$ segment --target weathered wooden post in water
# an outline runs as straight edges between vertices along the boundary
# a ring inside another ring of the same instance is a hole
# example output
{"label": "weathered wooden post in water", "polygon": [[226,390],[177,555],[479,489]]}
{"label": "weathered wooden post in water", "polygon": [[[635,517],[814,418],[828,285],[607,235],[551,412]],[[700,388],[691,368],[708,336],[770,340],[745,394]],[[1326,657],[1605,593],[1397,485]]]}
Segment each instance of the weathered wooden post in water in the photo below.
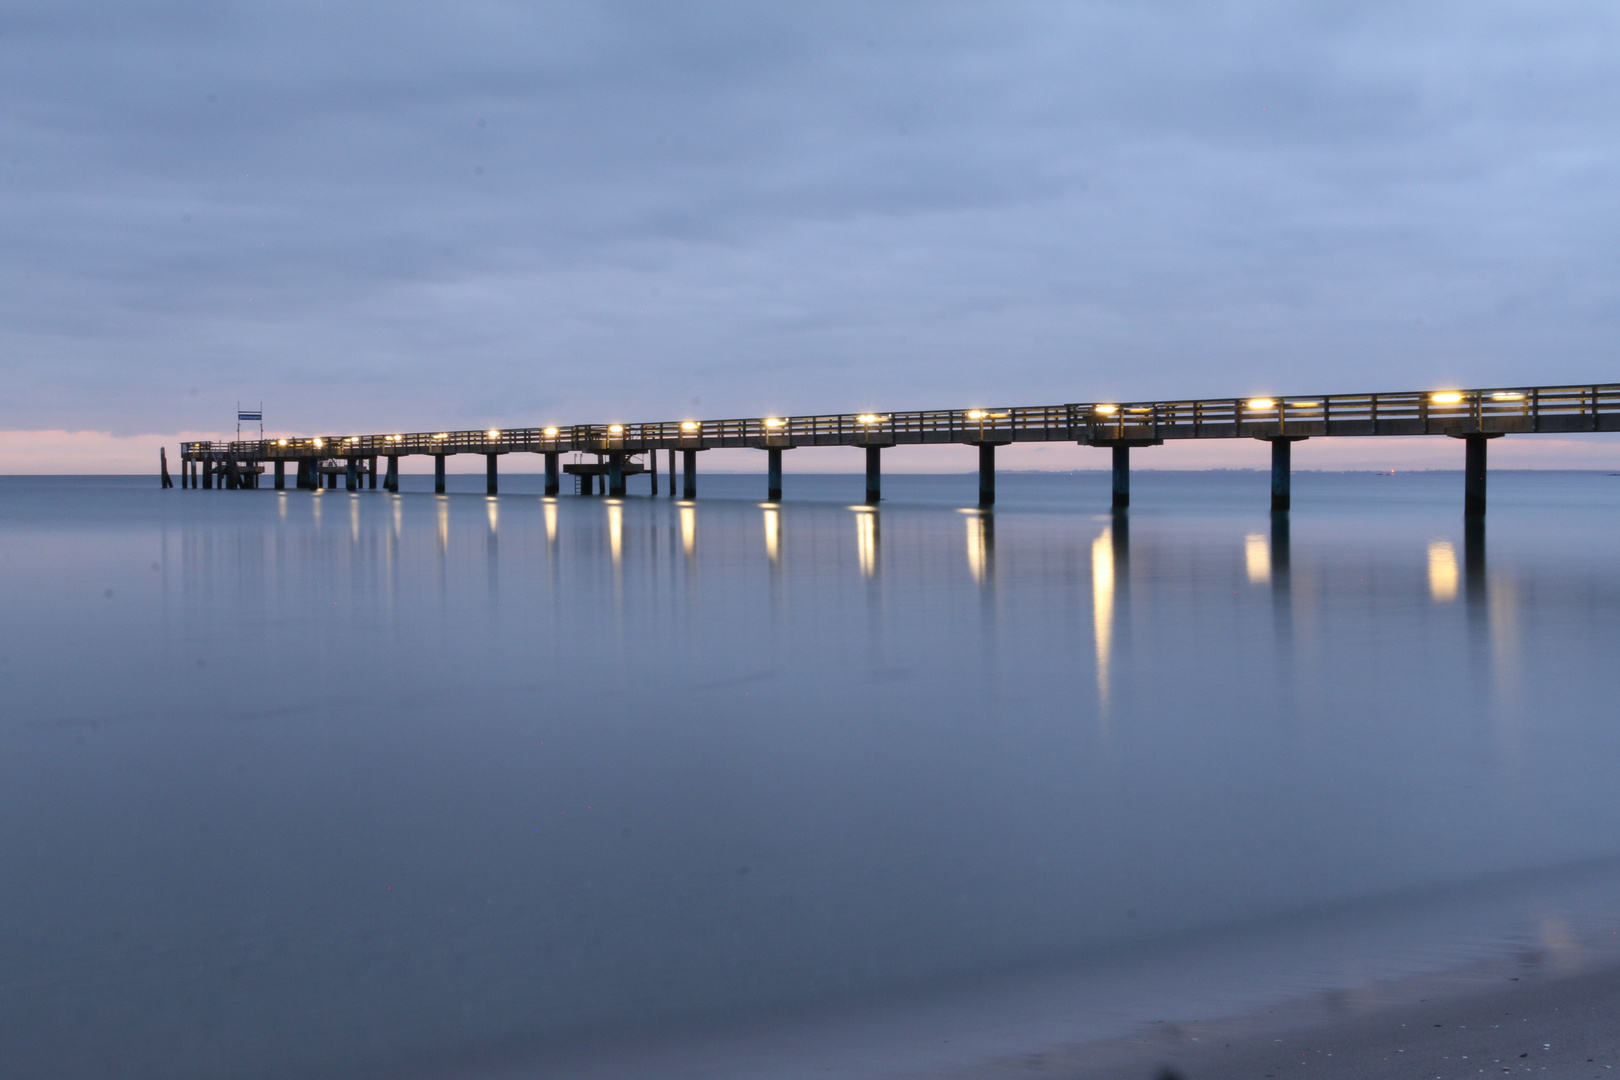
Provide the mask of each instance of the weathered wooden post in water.
{"label": "weathered wooden post in water", "polygon": [[399,489],[398,455],[387,455],[386,460],[386,471],[384,479],[384,487],[386,491],[397,493]]}
{"label": "weathered wooden post in water", "polygon": [[174,486],[169,472],[166,453],[166,447],[160,447],[160,457],[161,489],[168,489]]}

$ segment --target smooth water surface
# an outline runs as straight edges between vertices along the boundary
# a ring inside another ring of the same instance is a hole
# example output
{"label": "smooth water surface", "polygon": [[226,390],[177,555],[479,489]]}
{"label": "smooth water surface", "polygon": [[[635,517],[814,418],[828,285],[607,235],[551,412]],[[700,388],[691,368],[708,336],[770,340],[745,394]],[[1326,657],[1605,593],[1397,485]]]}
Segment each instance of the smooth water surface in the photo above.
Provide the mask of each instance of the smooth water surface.
{"label": "smooth water surface", "polygon": [[7,1074],[93,1078],[468,1075],[576,1047],[995,978],[1035,965],[1084,965],[1182,935],[1619,857],[1620,476],[1498,473],[1488,525],[1464,528],[1460,474],[1300,474],[1291,521],[1267,514],[1265,475],[1140,473],[1130,514],[1108,514],[1105,475],[1006,475],[994,515],[971,509],[971,477],[889,477],[881,510],[852,506],[861,478],[790,476],[784,504],[759,504],[762,477],[703,476],[702,499],[541,497],[506,477],[507,494],[159,491],[146,479],[3,478],[0,491],[0,1060]]}

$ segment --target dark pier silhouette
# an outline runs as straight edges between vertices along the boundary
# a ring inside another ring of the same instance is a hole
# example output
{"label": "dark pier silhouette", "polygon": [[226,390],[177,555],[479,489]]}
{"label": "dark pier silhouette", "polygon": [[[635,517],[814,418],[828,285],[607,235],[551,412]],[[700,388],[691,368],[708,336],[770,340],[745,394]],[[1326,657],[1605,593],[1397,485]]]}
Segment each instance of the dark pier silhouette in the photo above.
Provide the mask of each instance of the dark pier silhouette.
{"label": "dark pier silhouette", "polygon": [[576,477],[578,493],[624,496],[630,476],[648,475],[653,495],[659,492],[658,453],[668,453],[668,495],[676,495],[677,453],[680,457],[680,497],[697,497],[697,454],[715,448],[753,448],[767,454],[767,499],[777,502],[783,495],[781,456],[784,450],[833,446],[862,447],[866,455],[866,502],[881,501],[882,451],[898,445],[952,444],[978,446],[980,504],[995,503],[995,448],[1021,442],[1071,442],[1112,451],[1112,507],[1129,507],[1131,450],[1178,440],[1249,438],[1271,443],[1271,508],[1282,513],[1291,506],[1291,448],[1296,441],[1326,437],[1432,436],[1456,438],[1464,443],[1465,511],[1472,516],[1486,512],[1487,440],[1513,434],[1620,431],[1620,384],[1075,404],[1030,407],[610,424],[182,443],[181,487],[257,488],[267,467],[273,468],[275,488],[285,488],[287,462],[295,463],[298,488],[336,487],[340,475],[347,489],[376,488],[379,462],[385,463],[384,489],[398,491],[398,458],[418,454],[435,458],[435,491],[445,491],[445,458],[455,454],[483,454],[489,494],[498,492],[499,458],[510,453],[532,453],[544,457],[547,495],[559,495],[564,473]]}

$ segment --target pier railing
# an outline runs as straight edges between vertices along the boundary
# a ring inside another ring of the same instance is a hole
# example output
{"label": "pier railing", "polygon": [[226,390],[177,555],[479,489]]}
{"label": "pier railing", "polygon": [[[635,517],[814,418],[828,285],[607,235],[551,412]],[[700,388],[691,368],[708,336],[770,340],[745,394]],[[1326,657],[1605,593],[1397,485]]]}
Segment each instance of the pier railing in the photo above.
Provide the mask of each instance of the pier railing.
{"label": "pier railing", "polygon": [[257,460],[534,452],[638,453],[655,449],[703,449],[727,447],[874,446],[939,443],[992,444],[1033,441],[1069,441],[1098,445],[1177,439],[1449,435],[1620,430],[1620,383],[1335,395],[1288,395],[1147,402],[1098,402],[1040,406],[555,426],[382,434],[346,434],[232,442],[187,442],[181,446],[183,458]]}

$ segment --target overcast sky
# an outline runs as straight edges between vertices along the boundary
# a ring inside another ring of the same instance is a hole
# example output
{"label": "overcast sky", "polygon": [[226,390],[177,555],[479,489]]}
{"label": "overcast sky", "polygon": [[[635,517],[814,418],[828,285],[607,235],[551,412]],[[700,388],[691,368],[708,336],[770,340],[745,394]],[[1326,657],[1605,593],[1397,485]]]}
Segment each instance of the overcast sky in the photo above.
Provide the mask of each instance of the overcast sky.
{"label": "overcast sky", "polygon": [[1286,392],[1306,393],[1620,379],[1614,359],[1619,321],[1620,5],[1609,2],[987,3],[288,3],[10,2],[0,8],[1,430],[88,429],[120,434],[228,430],[236,401],[264,402],[268,427],[283,432],[337,432]]}

